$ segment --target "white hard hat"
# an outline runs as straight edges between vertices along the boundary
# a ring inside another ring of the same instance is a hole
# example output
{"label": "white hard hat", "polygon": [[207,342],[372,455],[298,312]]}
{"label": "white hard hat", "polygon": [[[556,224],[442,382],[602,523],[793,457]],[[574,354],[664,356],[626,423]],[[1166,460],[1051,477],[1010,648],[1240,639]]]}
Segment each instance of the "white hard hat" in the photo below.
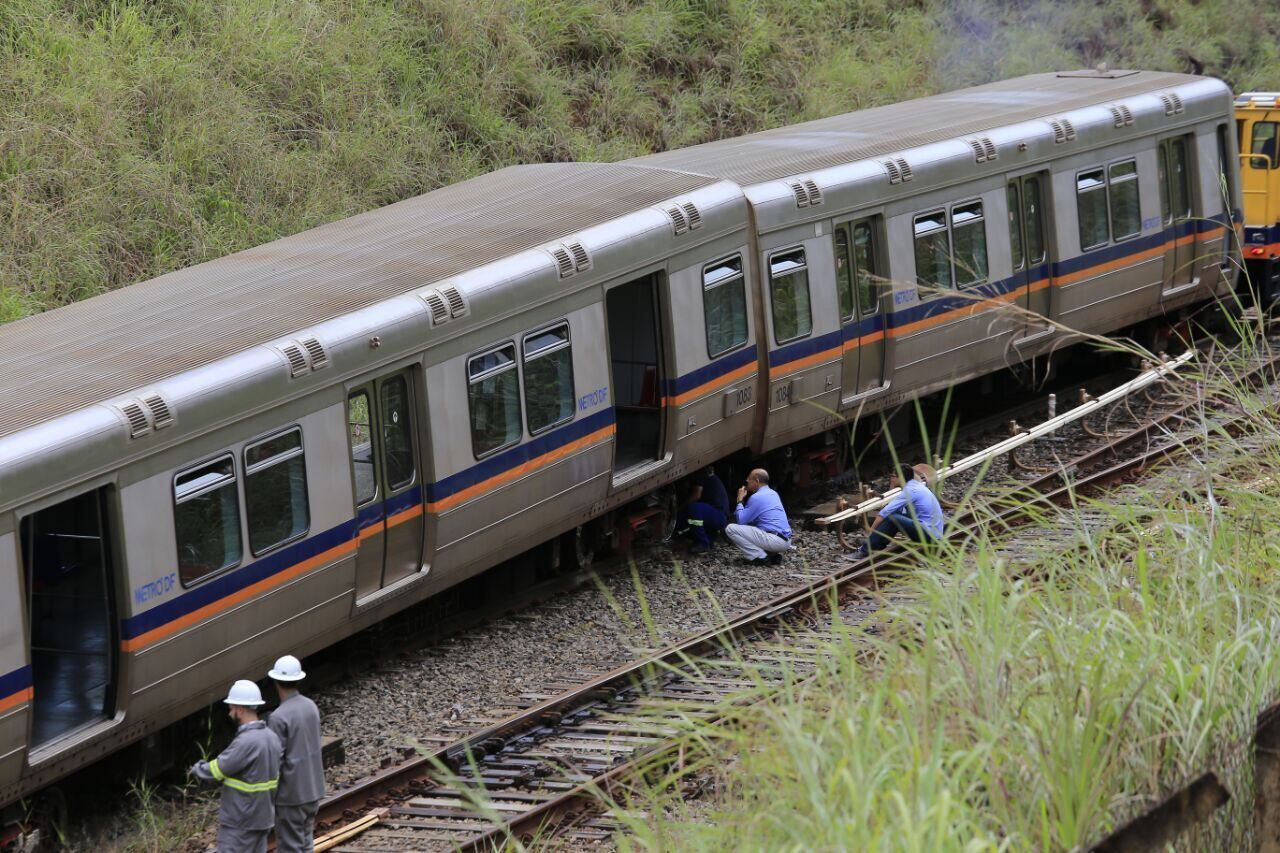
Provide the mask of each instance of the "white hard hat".
{"label": "white hard hat", "polygon": [[289,682],[303,680],[305,676],[299,660],[291,655],[286,655],[277,659],[274,668],[269,671],[268,676],[277,681]]}
{"label": "white hard hat", "polygon": [[255,682],[245,679],[236,681],[231,687],[227,696],[223,701],[227,704],[241,706],[256,707],[264,704],[260,690]]}

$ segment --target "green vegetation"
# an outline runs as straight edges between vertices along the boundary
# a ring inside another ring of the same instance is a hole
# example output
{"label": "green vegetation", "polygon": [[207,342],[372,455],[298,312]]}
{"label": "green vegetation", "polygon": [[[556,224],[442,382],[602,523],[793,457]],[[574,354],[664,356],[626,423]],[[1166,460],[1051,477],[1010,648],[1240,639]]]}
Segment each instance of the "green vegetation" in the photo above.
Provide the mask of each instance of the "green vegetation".
{"label": "green vegetation", "polygon": [[[834,626],[817,675],[743,711],[734,726],[694,726],[682,753],[685,769],[701,767],[714,781],[706,801],[687,801],[673,776],[661,777],[648,793],[616,809],[633,834],[622,843],[627,848],[699,850],[1082,850],[1147,805],[1208,769],[1218,771],[1233,800],[1178,849],[1250,849],[1252,799],[1251,737],[1256,713],[1277,698],[1280,669],[1274,650],[1280,639],[1280,545],[1268,530],[1280,513],[1280,423],[1273,400],[1238,391],[1234,400],[1252,427],[1242,439],[1202,424],[1210,450],[1122,490],[1106,504],[1082,503],[1075,514],[1047,513],[1019,536],[1040,546],[1013,559],[985,533],[916,567],[890,590],[883,609],[864,623]],[[1206,383],[1233,394],[1220,374]]]}
{"label": "green vegetation", "polygon": [[1122,0],[1102,6],[1090,2],[945,0],[666,0],[650,3],[609,0],[5,0],[0,12],[0,322],[216,257],[512,163],[622,158],[1031,71],[1099,62],[1188,71],[1197,64],[1239,86],[1280,86],[1280,13],[1271,5],[1212,0]]}

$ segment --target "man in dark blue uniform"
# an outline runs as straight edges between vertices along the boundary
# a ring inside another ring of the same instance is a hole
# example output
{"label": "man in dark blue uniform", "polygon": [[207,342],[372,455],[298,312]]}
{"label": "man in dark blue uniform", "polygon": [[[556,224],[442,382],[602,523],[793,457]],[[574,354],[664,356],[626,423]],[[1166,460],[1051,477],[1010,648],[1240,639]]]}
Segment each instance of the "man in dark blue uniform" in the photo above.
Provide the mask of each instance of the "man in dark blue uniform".
{"label": "man in dark blue uniform", "polygon": [[698,475],[691,486],[687,502],[677,514],[675,533],[690,543],[690,550],[696,553],[709,550],[726,526],[729,507],[727,491],[712,467],[708,467]]}

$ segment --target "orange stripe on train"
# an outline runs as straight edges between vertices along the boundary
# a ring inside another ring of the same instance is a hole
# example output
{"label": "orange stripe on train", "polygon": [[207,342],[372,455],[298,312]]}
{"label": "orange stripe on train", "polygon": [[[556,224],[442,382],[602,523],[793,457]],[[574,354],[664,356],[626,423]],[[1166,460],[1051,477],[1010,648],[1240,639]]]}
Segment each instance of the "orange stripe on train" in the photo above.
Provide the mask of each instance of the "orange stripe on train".
{"label": "orange stripe on train", "polygon": [[351,539],[249,586],[132,639],[122,640],[121,647],[124,652],[133,652],[274,588],[338,557],[354,552],[358,546],[358,539]]}
{"label": "orange stripe on train", "polygon": [[427,505],[431,512],[440,512],[468,500],[473,499],[546,465],[566,457],[581,449],[613,435],[616,426],[611,424],[590,434],[493,476],[488,479]]}
{"label": "orange stripe on train", "polygon": [[0,699],[0,712],[4,712],[16,706],[30,702],[33,698],[34,693],[33,688],[29,687]]}
{"label": "orange stripe on train", "polygon": [[839,357],[842,351],[842,346],[836,346],[795,360],[770,370],[770,382],[784,378],[798,371]]}
{"label": "orange stripe on train", "polygon": [[757,365],[754,361],[721,376],[712,379],[702,384],[673,397],[667,398],[675,405],[681,405],[692,400],[720,389],[720,388],[754,374],[757,370]]}

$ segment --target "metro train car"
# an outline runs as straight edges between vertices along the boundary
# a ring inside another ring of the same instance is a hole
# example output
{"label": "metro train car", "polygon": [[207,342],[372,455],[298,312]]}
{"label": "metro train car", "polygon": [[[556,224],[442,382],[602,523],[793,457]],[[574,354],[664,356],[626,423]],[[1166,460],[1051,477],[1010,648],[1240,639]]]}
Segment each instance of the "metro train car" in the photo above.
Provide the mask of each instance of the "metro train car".
{"label": "metro train car", "polygon": [[514,167],[0,327],[0,805],[7,805],[218,700],[233,679],[264,672],[280,653],[310,654],[535,546],[555,539],[583,559],[628,519],[668,500],[673,482],[718,459],[770,459],[824,445],[833,428],[1063,347],[1083,333],[1110,333],[1186,313],[1233,292],[1240,190],[1231,92],[1217,79],[1141,71],[1076,71],[1028,76],[613,164],[567,163]]}

